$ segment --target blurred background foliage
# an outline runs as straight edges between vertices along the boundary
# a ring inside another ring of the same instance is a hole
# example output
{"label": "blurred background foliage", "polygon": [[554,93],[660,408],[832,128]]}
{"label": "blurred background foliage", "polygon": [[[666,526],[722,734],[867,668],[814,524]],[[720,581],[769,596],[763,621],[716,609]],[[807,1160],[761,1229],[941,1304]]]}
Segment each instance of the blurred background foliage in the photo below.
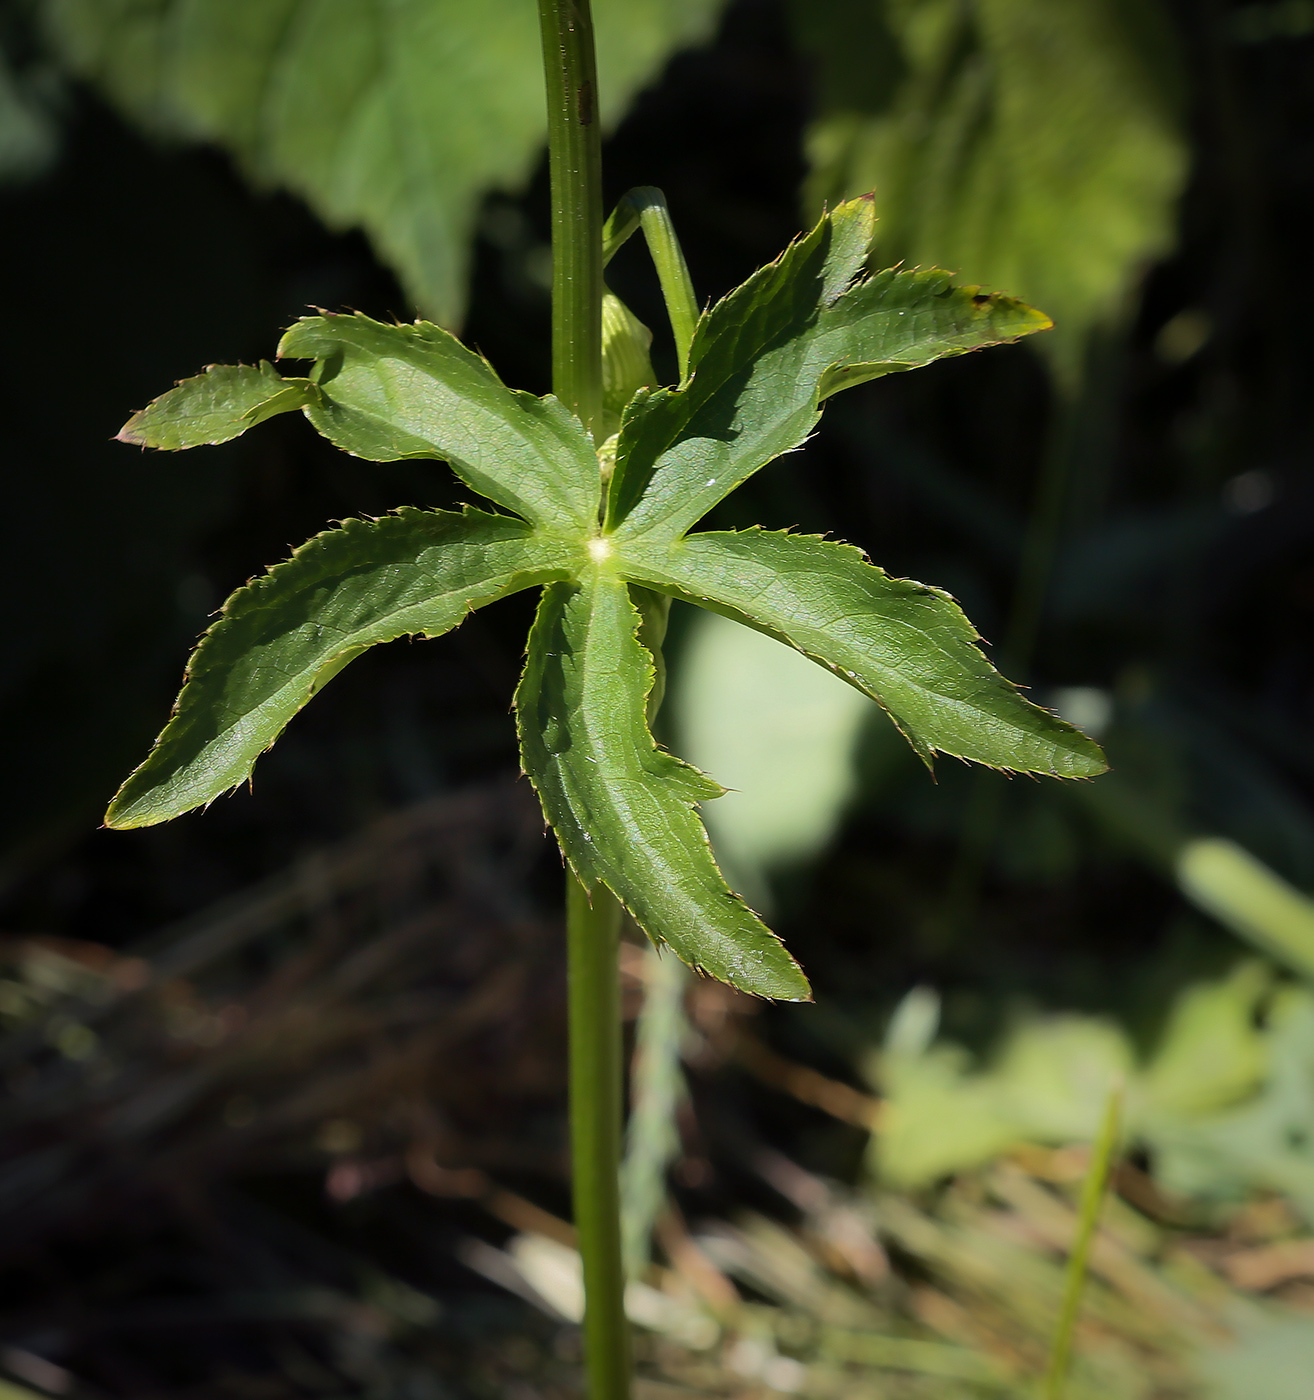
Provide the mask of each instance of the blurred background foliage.
{"label": "blurred background foliage", "polygon": [[[608,196],[645,182],[667,190],[700,296],[717,297],[778,251],[828,201],[874,188],[885,262],[937,263],[1040,304],[1058,323],[1044,340],[873,383],[831,405],[819,437],[720,507],[716,521],[835,532],[888,568],[953,590],[1013,675],[1108,745],[1111,775],[1067,788],[942,767],[932,784],[887,723],[836,680],[755,634],[675,609],[666,739],[734,790],[705,812],[726,865],[798,952],[819,994],[808,1009],[752,1006],[633,946],[625,967],[636,1049],[624,1200],[644,1394],[970,1396],[1025,1392],[1044,1365],[1086,1152],[1111,1081],[1127,1083],[1127,1141],[1093,1263],[1071,1395],[1306,1398],[1314,1359],[1314,523],[1309,342],[1292,288],[1314,215],[1314,6],[1307,0],[597,0]],[[332,518],[460,499],[441,465],[356,462],[288,419],[200,456],[139,455],[109,440],[130,411],[206,362],[259,359],[307,305],[458,324],[511,383],[546,390],[549,260],[536,29],[530,1],[0,0],[0,247],[10,328],[1,383],[11,513],[3,556],[5,797],[0,817],[1,1392],[86,1396],[563,1396],[577,1393],[579,1282],[566,1211],[559,868],[517,769],[509,714],[527,603],[511,599],[438,643],[391,647],[344,671],[239,794],[166,828],[124,835],[97,830],[102,805],[164,718],[187,648],[228,590]],[[632,248],[608,274],[651,327],[663,322],[656,280]],[[659,328],[653,358],[669,377],[674,347]]]}

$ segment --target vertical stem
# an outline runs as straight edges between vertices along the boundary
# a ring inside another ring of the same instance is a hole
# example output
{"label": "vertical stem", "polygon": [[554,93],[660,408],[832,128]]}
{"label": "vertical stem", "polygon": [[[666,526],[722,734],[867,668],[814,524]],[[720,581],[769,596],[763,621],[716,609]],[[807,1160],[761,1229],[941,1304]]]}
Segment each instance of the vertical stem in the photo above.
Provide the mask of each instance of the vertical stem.
{"label": "vertical stem", "polygon": [[627,1400],[631,1389],[628,1325],[625,1317],[619,1181],[622,1134],[622,1050],[620,988],[618,963],[620,904],[599,884],[591,900],[573,875],[568,875],[567,893],[570,1096],[574,1212],[585,1286],[585,1359],[590,1400]]}
{"label": "vertical stem", "polygon": [[[567,877],[568,980],[570,1039],[570,1102],[574,1209],[585,1283],[585,1357],[590,1400],[629,1400],[630,1368],[620,1236],[619,1173],[622,1131],[622,1052],[618,955],[620,908],[610,893],[600,886],[591,901],[572,874]],[[599,426],[602,394],[602,216],[596,66],[589,0],[539,0],[547,100],[553,252],[553,390],[591,431]]]}
{"label": "vertical stem", "polygon": [[552,311],[553,341],[553,392],[592,430],[600,418],[602,374],[602,218],[600,138],[596,119],[597,87],[593,31],[589,0],[539,0],[547,97],[553,264]]}

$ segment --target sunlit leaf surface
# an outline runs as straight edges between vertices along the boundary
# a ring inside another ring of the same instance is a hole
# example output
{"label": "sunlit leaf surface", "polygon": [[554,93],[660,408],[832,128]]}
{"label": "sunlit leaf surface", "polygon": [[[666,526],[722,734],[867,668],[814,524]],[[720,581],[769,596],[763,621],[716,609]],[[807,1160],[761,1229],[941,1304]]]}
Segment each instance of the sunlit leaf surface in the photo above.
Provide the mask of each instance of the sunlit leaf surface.
{"label": "sunlit leaf surface", "polygon": [[[872,235],[871,201],[860,198],[826,215],[812,232],[701,318],[682,389],[638,392],[625,407],[619,441],[600,448],[561,402],[508,389],[488,363],[435,324],[385,325],[360,315],[306,317],[285,335],[279,355],[313,362],[308,379],[283,381],[270,367],[209,369],[134,416],[123,436],[157,447],[226,439],[267,414],[297,406],[338,447],[369,460],[446,459],[466,484],[516,516],[406,510],[383,521],[348,521],[233,595],[192,659],[175,714],[146,763],[127,781],[106,818],[113,827],[150,825],[205,803],[240,782],[313,693],[367,647],[405,635],[439,636],[476,608],[520,589],[546,583],[515,700],[522,759],[565,855],[586,889],[610,888],[646,932],[690,964],[756,995],[799,1000],[810,994],[799,966],[718,870],[697,806],[723,792],[715,781],[657,746],[650,730],[667,594],[683,597],[788,643],[882,705],[926,762],[941,751],[1003,768],[1082,778],[1104,770],[1099,747],[1053,715],[1028,703],[986,661],[969,622],[945,593],[882,573],[853,548],[815,538],[759,531],[684,537],[686,529],[755,470],[800,442],[817,420],[821,399],[851,384],[1044,329],[1047,319],[1018,301],[955,286],[944,272],[862,274]],[[609,346],[612,391],[650,378],[646,332],[613,298]]]}
{"label": "sunlit leaf surface", "polygon": [[814,537],[753,530],[693,535],[663,550],[639,542],[627,549],[622,566],[633,577],[729,615],[793,645],[881,704],[927,763],[937,751],[995,766],[1067,777],[1090,777],[1105,770],[1100,747],[1068,723],[1027,701],[995,671],[977,647],[978,634],[950,596],[924,584],[893,578],[867,562],[857,548]]}
{"label": "sunlit leaf surface", "polygon": [[528,663],[515,700],[524,762],[562,847],[587,888],[604,881],[652,938],[669,944],[685,961],[741,988],[765,996],[799,1000],[808,996],[808,984],[782,944],[725,884],[693,804],[721,794],[720,784],[655,745],[644,712],[654,676],[652,659],[635,634],[641,619],[622,580],[598,570],[575,584],[558,584],[545,591],[529,644]]}
{"label": "sunlit leaf surface", "polygon": [[522,522],[481,512],[428,512],[409,509],[377,521],[352,520],[307,542],[289,559],[234,593],[194,654],[172,718],[147,760],[123,785],[106,818],[111,826],[130,827],[155,824],[208,802],[246,779],[259,755],[270,747],[296,712],[337,673],[370,646],[406,635],[436,637],[458,625],[473,608],[569,572],[574,562],[569,544],[534,534]]}

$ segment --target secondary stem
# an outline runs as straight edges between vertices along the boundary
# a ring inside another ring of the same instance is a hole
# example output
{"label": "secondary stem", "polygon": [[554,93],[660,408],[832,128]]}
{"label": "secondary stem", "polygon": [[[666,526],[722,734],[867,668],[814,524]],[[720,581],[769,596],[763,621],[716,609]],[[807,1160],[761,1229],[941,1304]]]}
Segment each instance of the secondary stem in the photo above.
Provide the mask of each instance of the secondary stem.
{"label": "secondary stem", "polygon": [[638,187],[625,194],[603,229],[603,266],[640,226],[659,277],[676,345],[680,380],[687,379],[690,349],[699,314],[698,304],[686,262],[662,191],[654,187]]}
{"label": "secondary stem", "polygon": [[1065,1275],[1064,1293],[1042,1392],[1042,1400],[1063,1400],[1083,1288],[1100,1215],[1117,1147],[1123,1091],[1120,1083],[1111,1089],[1092,1151],[1091,1161],[1082,1189],[1075,1236]]}
{"label": "secondary stem", "polygon": [[547,97],[553,264],[552,309],[553,392],[592,430],[599,420],[602,388],[602,213],[600,140],[596,117],[597,87],[593,31],[589,0],[539,0]]}
{"label": "secondary stem", "polygon": [[[622,1134],[622,1047],[618,956],[620,907],[602,885],[590,897],[571,873],[567,875],[567,915],[571,1133],[574,1211],[585,1286],[585,1358],[590,1400],[628,1400],[630,1389],[629,1335],[625,1314],[620,1222],[619,1177]],[[595,52],[589,0],[539,0],[547,99],[553,251],[553,391],[595,433],[602,417],[602,212]]]}

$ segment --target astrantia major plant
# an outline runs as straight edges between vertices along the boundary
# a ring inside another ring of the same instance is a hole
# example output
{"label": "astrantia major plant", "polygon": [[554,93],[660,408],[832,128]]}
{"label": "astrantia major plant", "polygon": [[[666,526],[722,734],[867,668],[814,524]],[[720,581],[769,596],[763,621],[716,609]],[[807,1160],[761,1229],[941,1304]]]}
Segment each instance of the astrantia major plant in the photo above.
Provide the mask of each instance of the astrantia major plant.
{"label": "astrantia major plant", "polygon": [[154,824],[205,804],[245,780],[299,708],[368,647],[405,636],[440,637],[476,609],[523,589],[542,589],[514,702],[523,764],[569,865],[572,1132],[576,1207],[588,1298],[587,1361],[594,1400],[625,1394],[628,1383],[615,1182],[620,1112],[615,943],[620,903],[651,939],[702,971],[762,997],[806,1000],[810,988],[796,961],[720,875],[697,809],[722,791],[715,781],[656,745],[650,729],[667,605],[672,597],[715,610],[795,647],[878,702],[928,765],[938,752],[1004,769],[1079,779],[1104,770],[1098,746],[1052,714],[1029,703],[982,656],[973,627],[945,592],[886,574],[848,544],[784,531],[696,531],[701,518],[754,473],[808,438],[827,396],[858,383],[1043,330],[1046,317],[1011,298],[956,285],[944,271],[864,271],[875,228],[869,200],[846,202],[728,296],[699,315],[660,198],[649,190],[627,199],[607,227],[607,253],[641,224],[661,273],[679,353],[680,383],[652,388],[644,328],[602,287],[603,248],[588,6],[566,0],[542,0],[554,211],[554,390],[544,399],[506,387],[486,361],[435,324],[386,325],[359,314],[306,317],[284,335],[277,355],[310,367],[292,378],[270,367],[214,367],[169,391],[129,421],[123,439],[168,450],[225,442],[275,414],[300,410],[334,445],[365,460],[442,459],[495,509],[401,510],[384,518],[352,520],[317,536],[231,596],[193,655],[173,715],[150,755],[116,795],[106,821],[119,829]]}

